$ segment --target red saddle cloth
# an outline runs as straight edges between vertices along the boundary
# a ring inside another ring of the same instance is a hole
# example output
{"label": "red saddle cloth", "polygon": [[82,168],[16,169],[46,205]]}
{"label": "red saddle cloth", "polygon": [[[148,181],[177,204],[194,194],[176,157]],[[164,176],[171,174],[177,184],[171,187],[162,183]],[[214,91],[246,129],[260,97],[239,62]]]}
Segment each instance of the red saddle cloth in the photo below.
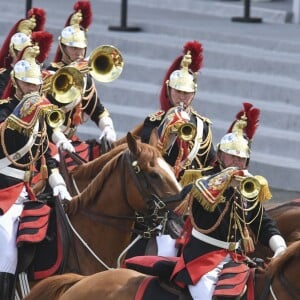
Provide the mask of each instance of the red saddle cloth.
{"label": "red saddle cloth", "polygon": [[[20,221],[17,236],[17,245],[19,249],[19,259],[21,264],[26,269],[21,269],[28,273],[30,280],[39,280],[50,276],[56,273],[62,262],[62,246],[60,236],[56,226],[56,219],[53,209],[45,203],[41,201],[29,201],[24,203],[24,208],[20,217]],[[30,266],[27,271],[26,266]]]}
{"label": "red saddle cloth", "polygon": [[[236,262],[232,261],[224,265],[223,269],[220,274],[214,293],[215,298],[217,296],[228,297],[233,298],[238,297],[244,294],[246,287],[250,274],[250,269],[245,263],[241,262]],[[252,287],[251,283],[248,288]],[[251,280],[253,280],[252,277],[251,275]]]}
{"label": "red saddle cloth", "polygon": [[24,242],[34,243],[42,241],[46,236],[48,225],[50,213],[50,207],[44,203],[39,201],[28,201],[24,203],[24,208],[22,213],[20,217],[20,221],[17,236],[17,245],[20,246]]}

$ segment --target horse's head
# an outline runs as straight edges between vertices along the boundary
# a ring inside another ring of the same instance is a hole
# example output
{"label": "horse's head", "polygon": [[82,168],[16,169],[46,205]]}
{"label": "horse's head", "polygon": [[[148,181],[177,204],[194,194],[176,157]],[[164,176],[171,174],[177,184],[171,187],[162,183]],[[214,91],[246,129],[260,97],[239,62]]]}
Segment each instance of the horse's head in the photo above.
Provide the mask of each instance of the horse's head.
{"label": "horse's head", "polygon": [[168,204],[168,208],[174,208],[178,201],[182,200],[178,198],[174,203],[167,203],[171,196],[178,195],[181,190],[181,187],[178,182],[170,165],[165,162],[159,150],[155,147],[149,144],[142,143],[138,139],[134,138],[132,134],[128,132],[127,136],[127,140],[129,152],[128,159],[130,163],[130,174],[134,181],[136,187],[139,191],[141,196],[148,206],[152,207],[158,205],[164,206],[164,203]]}

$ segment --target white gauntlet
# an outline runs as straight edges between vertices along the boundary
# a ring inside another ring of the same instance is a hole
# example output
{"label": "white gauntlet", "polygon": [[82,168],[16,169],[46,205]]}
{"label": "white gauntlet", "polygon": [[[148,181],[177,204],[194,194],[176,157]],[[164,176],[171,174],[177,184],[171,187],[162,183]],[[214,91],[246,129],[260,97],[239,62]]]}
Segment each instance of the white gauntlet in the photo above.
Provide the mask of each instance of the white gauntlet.
{"label": "white gauntlet", "polygon": [[282,254],[285,250],[287,247],[285,241],[282,236],[278,235],[274,235],[270,238],[269,243],[269,245],[271,249],[274,253],[273,257],[277,257],[277,256]]}
{"label": "white gauntlet", "polygon": [[111,143],[116,141],[116,132],[115,132],[112,119],[108,116],[103,116],[99,121],[99,127],[102,132],[99,138],[99,142],[105,135],[108,142],[112,142]]}
{"label": "white gauntlet", "polygon": [[72,144],[70,140],[67,139],[63,132],[62,133],[59,129],[55,129],[53,132],[52,136],[52,140],[56,145],[57,147],[62,149],[63,150],[67,150],[71,152],[75,152],[75,149]]}
{"label": "white gauntlet", "polygon": [[49,184],[51,187],[53,191],[53,196],[59,196],[61,200],[65,199],[70,200],[72,200],[72,198],[68,191],[64,180],[60,173],[59,173],[57,169],[54,169],[49,177]]}

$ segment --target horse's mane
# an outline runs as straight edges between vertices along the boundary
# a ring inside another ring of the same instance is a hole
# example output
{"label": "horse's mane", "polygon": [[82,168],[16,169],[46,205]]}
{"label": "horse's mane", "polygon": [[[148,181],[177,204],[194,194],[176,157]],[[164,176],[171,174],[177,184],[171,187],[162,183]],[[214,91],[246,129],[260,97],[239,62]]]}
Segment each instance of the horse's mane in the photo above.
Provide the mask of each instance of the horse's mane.
{"label": "horse's mane", "polygon": [[279,273],[287,262],[294,258],[300,259],[300,241],[296,241],[288,246],[288,247],[284,253],[284,254],[279,256],[275,258],[269,263],[267,268],[266,270],[271,278],[274,275]]}
{"label": "horse's mane", "polygon": [[[85,169],[81,170],[81,172],[86,172],[86,176],[89,176],[89,172],[96,171],[96,177],[92,179],[91,183],[78,195],[74,197],[68,206],[67,211],[70,214],[75,214],[79,208],[85,207],[95,201],[97,193],[101,190],[106,180],[112,173],[117,164],[120,157],[128,147],[128,145],[121,144],[96,160],[86,164],[87,165]],[[160,152],[154,147],[148,144],[138,142],[138,147],[137,160],[139,165],[142,170],[147,171],[149,167],[152,167],[157,158],[161,156]],[[79,168],[77,168],[75,172],[79,172]],[[84,173],[80,173],[80,176],[84,176]]]}
{"label": "horse's mane", "polygon": [[109,161],[119,153],[128,147],[127,143],[125,143],[119,145],[108,152],[102,155],[94,160],[91,161],[78,166],[71,171],[71,173],[75,178],[77,177],[89,179],[93,179],[95,177],[94,174],[97,174],[107,163]]}

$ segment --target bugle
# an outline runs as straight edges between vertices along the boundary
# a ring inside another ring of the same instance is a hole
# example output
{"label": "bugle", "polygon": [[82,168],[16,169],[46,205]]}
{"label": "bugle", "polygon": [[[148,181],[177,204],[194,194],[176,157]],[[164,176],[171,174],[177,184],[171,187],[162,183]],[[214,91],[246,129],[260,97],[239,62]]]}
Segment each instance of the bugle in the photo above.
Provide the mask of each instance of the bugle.
{"label": "bugle", "polygon": [[65,119],[65,115],[63,111],[61,109],[57,108],[50,108],[45,110],[45,116],[47,124],[51,127],[54,128],[60,127],[64,123]]}

